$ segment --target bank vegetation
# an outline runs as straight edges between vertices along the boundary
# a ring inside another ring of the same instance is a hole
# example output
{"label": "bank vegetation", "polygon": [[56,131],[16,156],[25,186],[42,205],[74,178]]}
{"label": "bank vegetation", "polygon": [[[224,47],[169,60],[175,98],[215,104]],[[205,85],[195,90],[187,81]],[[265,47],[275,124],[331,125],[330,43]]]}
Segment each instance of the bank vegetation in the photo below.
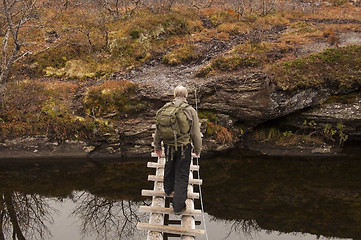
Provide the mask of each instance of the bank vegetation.
{"label": "bank vegetation", "polygon": [[[101,140],[118,141],[122,123],[132,116],[138,116],[154,106],[138,97],[139,86],[123,77],[130,72],[151,64],[163,64],[167,66],[188,65],[206,63],[194,76],[204,78],[226,73],[236,73],[249,68],[263,69],[272,75],[276,86],[285,91],[303,88],[331,85],[348,88],[360,83],[361,46],[338,48],[340,34],[350,31],[357,32],[361,31],[360,7],[357,1],[336,0],[324,1],[294,1],[271,0],[241,1],[203,0],[199,1],[179,0],[123,0],[42,0],[5,0],[0,3],[0,40],[1,44],[0,89],[1,95],[0,118],[0,141],[26,136],[45,135],[59,142],[70,140],[96,141]],[[221,143],[238,141],[237,134],[209,120],[207,133]],[[331,49],[309,56],[301,56],[298,52],[300,46],[325,40]],[[230,46],[226,51],[216,52],[207,48],[215,42]]]}

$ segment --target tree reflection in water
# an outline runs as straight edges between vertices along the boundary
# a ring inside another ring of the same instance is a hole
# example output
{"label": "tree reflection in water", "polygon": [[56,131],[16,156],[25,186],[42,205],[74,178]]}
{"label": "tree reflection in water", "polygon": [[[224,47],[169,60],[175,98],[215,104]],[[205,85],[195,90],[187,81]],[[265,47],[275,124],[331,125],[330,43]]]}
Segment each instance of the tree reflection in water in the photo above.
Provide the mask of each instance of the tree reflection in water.
{"label": "tree reflection in water", "polygon": [[231,234],[236,233],[239,235],[243,235],[247,237],[252,238],[254,234],[261,231],[262,229],[257,223],[255,220],[242,220],[238,221],[225,221],[227,222],[225,223],[230,225],[230,227],[229,231],[227,235],[224,239],[229,239],[231,235]]}
{"label": "tree reflection in water", "polygon": [[47,225],[53,223],[53,219],[52,217],[56,212],[55,208],[50,207],[47,201],[48,198],[34,194],[27,194],[15,192],[4,192],[0,194],[0,240],[9,239],[17,239],[21,240],[30,239],[45,239],[50,238],[51,234]]}
{"label": "tree reflection in water", "polygon": [[127,200],[111,200],[99,197],[86,192],[80,192],[75,195],[73,200],[77,204],[73,213],[74,215],[82,221],[81,226],[81,231],[84,236],[89,236],[93,234],[97,234],[97,239],[141,239],[141,236],[145,236],[143,231],[138,231],[136,227],[137,222],[144,222],[147,214],[138,212],[139,205],[144,205],[145,203],[140,203]]}

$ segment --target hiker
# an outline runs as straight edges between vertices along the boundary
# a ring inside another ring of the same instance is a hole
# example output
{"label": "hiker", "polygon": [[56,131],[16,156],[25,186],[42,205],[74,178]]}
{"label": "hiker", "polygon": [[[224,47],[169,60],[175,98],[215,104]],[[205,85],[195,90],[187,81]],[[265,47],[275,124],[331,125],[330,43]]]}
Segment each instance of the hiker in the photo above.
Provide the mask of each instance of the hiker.
{"label": "hiker", "polygon": [[[186,209],[187,190],[188,186],[190,165],[191,161],[192,145],[195,153],[199,158],[201,151],[202,143],[199,120],[196,110],[188,104],[186,99],[188,95],[187,89],[183,86],[179,86],[174,89],[174,99],[172,102],[165,104],[162,108],[158,110],[156,118],[157,124],[157,128],[155,134],[155,151],[158,157],[162,155],[161,141],[163,141],[166,160],[164,175],[164,189],[167,196],[171,195],[174,191],[173,202],[173,208],[176,215],[182,214]],[[170,128],[165,126],[166,124],[162,125],[162,122],[170,121],[169,118],[175,114],[176,112],[173,122],[177,122]]]}

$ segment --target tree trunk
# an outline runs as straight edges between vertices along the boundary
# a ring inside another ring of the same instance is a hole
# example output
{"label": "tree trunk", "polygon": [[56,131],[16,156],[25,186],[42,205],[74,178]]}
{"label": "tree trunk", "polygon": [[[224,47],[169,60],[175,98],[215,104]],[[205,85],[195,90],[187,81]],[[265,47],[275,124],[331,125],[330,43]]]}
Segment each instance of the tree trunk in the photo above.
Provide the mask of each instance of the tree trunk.
{"label": "tree trunk", "polygon": [[0,240],[5,240],[3,229],[4,219],[5,212],[4,205],[4,199],[3,195],[0,195]]}
{"label": "tree trunk", "polygon": [[13,230],[19,240],[25,240],[25,238],[22,232],[18,221],[16,212],[14,206],[12,197],[12,193],[8,193],[10,192],[4,194],[4,198],[5,202],[10,218],[10,220],[13,226]]}

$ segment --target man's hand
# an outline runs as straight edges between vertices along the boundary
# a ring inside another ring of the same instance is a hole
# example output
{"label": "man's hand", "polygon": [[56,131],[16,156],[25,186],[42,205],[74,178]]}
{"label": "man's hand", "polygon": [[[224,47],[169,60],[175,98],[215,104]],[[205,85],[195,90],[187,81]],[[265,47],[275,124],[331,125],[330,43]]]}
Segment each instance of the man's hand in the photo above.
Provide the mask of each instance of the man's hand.
{"label": "man's hand", "polygon": [[161,157],[162,153],[162,150],[158,150],[157,152],[156,150],[156,155],[159,157]]}

